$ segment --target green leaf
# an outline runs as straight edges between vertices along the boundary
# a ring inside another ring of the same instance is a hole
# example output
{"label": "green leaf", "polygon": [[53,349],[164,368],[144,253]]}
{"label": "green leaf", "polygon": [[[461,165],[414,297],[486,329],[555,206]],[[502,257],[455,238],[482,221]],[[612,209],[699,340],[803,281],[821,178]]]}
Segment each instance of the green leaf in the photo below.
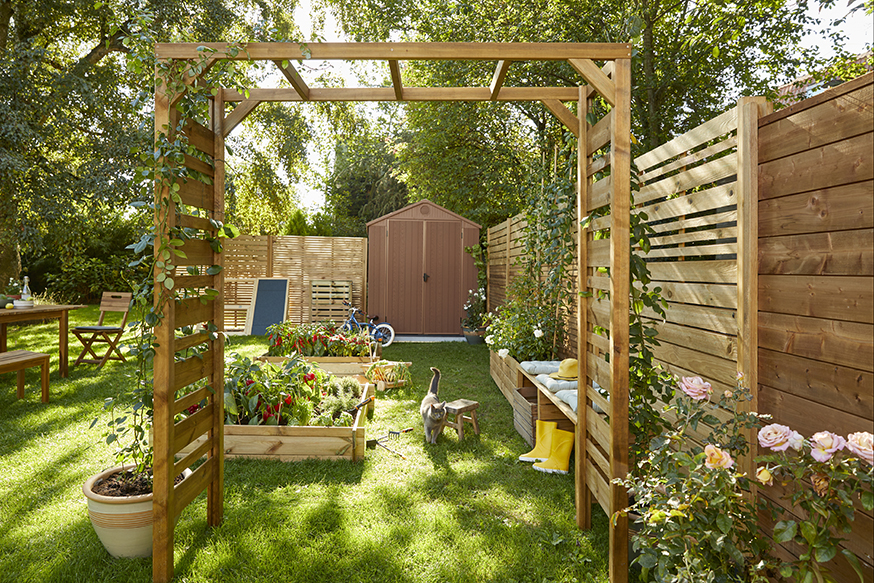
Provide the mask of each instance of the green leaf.
{"label": "green leaf", "polygon": [[841,549],[841,553],[843,554],[854,570],[859,578],[860,583],[864,583],[864,578],[862,569],[860,564],[857,558],[853,552],[846,549]]}
{"label": "green leaf", "polygon": [[808,521],[803,521],[801,524],[801,535],[807,542],[810,546],[814,546],[816,538],[817,533],[816,528],[814,524]]}
{"label": "green leaf", "polygon": [[731,530],[732,524],[732,519],[725,513],[721,513],[717,515],[716,521],[717,525],[724,534],[728,534]]}
{"label": "green leaf", "polygon": [[822,563],[828,562],[836,556],[837,552],[837,548],[832,545],[828,545],[830,546],[817,547],[814,555],[817,562]]}
{"label": "green leaf", "polygon": [[871,511],[874,507],[874,493],[871,491],[863,491],[861,494],[861,502],[864,509]]}
{"label": "green leaf", "polygon": [[788,542],[795,537],[797,530],[797,523],[794,521],[779,521],[774,528],[774,538],[775,542],[780,543]]}

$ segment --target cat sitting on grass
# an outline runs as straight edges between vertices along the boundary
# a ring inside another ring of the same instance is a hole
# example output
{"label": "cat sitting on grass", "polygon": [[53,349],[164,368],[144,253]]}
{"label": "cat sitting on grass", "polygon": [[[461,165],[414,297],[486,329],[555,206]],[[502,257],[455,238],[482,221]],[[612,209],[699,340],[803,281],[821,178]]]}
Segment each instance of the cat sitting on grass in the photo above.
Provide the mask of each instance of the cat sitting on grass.
{"label": "cat sitting on grass", "polygon": [[439,387],[440,372],[437,368],[431,367],[433,375],[428,392],[421,402],[420,411],[422,415],[423,419],[425,434],[425,439],[427,443],[436,444],[437,438],[442,431],[446,420],[446,411],[445,409],[446,401],[439,401],[437,395]]}

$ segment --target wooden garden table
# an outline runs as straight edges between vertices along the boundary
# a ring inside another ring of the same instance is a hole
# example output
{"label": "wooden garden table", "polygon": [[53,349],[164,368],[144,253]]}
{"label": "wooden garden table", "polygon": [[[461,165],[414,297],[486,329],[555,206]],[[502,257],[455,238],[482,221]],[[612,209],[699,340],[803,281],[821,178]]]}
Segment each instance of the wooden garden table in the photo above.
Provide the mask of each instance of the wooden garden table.
{"label": "wooden garden table", "polygon": [[15,322],[59,318],[59,372],[61,377],[68,377],[68,311],[85,307],[84,305],[37,305],[31,308],[15,309],[5,309],[0,306],[0,352],[7,352],[7,324]]}

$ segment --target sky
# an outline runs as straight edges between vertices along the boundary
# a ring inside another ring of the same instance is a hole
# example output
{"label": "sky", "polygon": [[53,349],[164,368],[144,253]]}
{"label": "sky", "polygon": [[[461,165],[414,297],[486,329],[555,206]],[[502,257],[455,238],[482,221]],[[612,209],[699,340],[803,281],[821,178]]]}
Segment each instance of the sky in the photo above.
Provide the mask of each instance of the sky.
{"label": "sky", "polygon": [[[874,42],[874,19],[859,10],[840,27],[847,37],[847,49],[852,53],[861,53]],[[833,20],[846,16],[849,11],[848,0],[838,0],[834,7],[823,9],[811,8],[810,15],[821,20],[821,29],[826,30]],[[312,38],[312,24],[310,16],[310,0],[302,0],[294,14],[294,19],[306,39]],[[313,190],[308,186],[300,184],[298,190],[302,206],[314,211],[324,203],[324,193]],[[319,33],[326,42],[345,42],[349,40],[343,36],[335,18],[329,13],[326,18],[324,30]],[[340,61],[332,61],[335,70],[347,80],[347,86],[359,85],[348,65]],[[803,44],[809,48],[821,44],[821,36],[812,34],[805,37]],[[831,56],[833,52],[830,47],[825,47],[823,56]],[[319,162],[315,159],[310,159],[314,164]]]}

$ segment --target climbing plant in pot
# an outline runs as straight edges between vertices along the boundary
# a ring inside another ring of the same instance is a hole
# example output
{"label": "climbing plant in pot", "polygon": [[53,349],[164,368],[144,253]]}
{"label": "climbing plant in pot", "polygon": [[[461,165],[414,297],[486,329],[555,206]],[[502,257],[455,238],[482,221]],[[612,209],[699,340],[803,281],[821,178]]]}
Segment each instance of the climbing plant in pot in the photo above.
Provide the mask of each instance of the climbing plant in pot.
{"label": "climbing plant in pot", "polygon": [[[186,257],[180,247],[189,239],[201,237],[193,229],[169,226],[163,217],[131,247],[140,256],[132,265],[144,264],[148,266],[148,276],[141,282],[134,284],[131,310],[135,317],[130,326],[135,332],[134,341],[127,347],[137,363],[133,383],[119,383],[117,395],[106,399],[104,407],[107,414],[105,443],[116,446],[114,467],[90,477],[83,486],[92,525],[108,552],[115,557],[144,557],[152,554],[152,470],[154,454],[149,435],[153,417],[153,389],[152,368],[156,344],[155,327],[160,323],[169,302],[193,296],[206,300],[219,295],[215,289],[198,290],[174,287],[176,257]],[[123,41],[128,49],[128,67],[135,73],[163,84],[168,95],[181,94],[179,119],[175,128],[161,128],[156,134],[154,147],[142,152],[143,167],[137,169],[144,201],[157,194],[155,204],[166,210],[169,204],[161,193],[168,192],[175,203],[180,205],[179,186],[183,180],[206,180],[182,165],[184,158],[199,155],[181,130],[189,119],[203,124],[208,117],[209,97],[199,85],[183,82],[186,69],[180,70],[170,63],[157,61],[154,51],[155,39],[151,32],[153,16],[145,12],[137,14],[136,25]],[[208,241],[214,252],[221,252],[220,237],[238,235],[237,230],[209,218]],[[196,70],[209,69],[210,51],[206,50],[200,61],[181,65]],[[211,322],[199,331],[213,340],[217,338],[218,331]],[[154,87],[147,81],[138,99],[145,101],[153,94]],[[222,76],[232,64],[225,62],[216,65],[212,72]],[[187,468],[176,477],[177,484],[191,473]],[[221,267],[213,266],[204,271],[213,276]],[[189,268],[189,275],[199,275],[199,268]],[[134,207],[149,207],[146,202],[138,202]],[[188,329],[185,334],[195,334],[196,330]],[[95,419],[92,428],[101,420]],[[155,216],[166,217],[164,212]]]}

